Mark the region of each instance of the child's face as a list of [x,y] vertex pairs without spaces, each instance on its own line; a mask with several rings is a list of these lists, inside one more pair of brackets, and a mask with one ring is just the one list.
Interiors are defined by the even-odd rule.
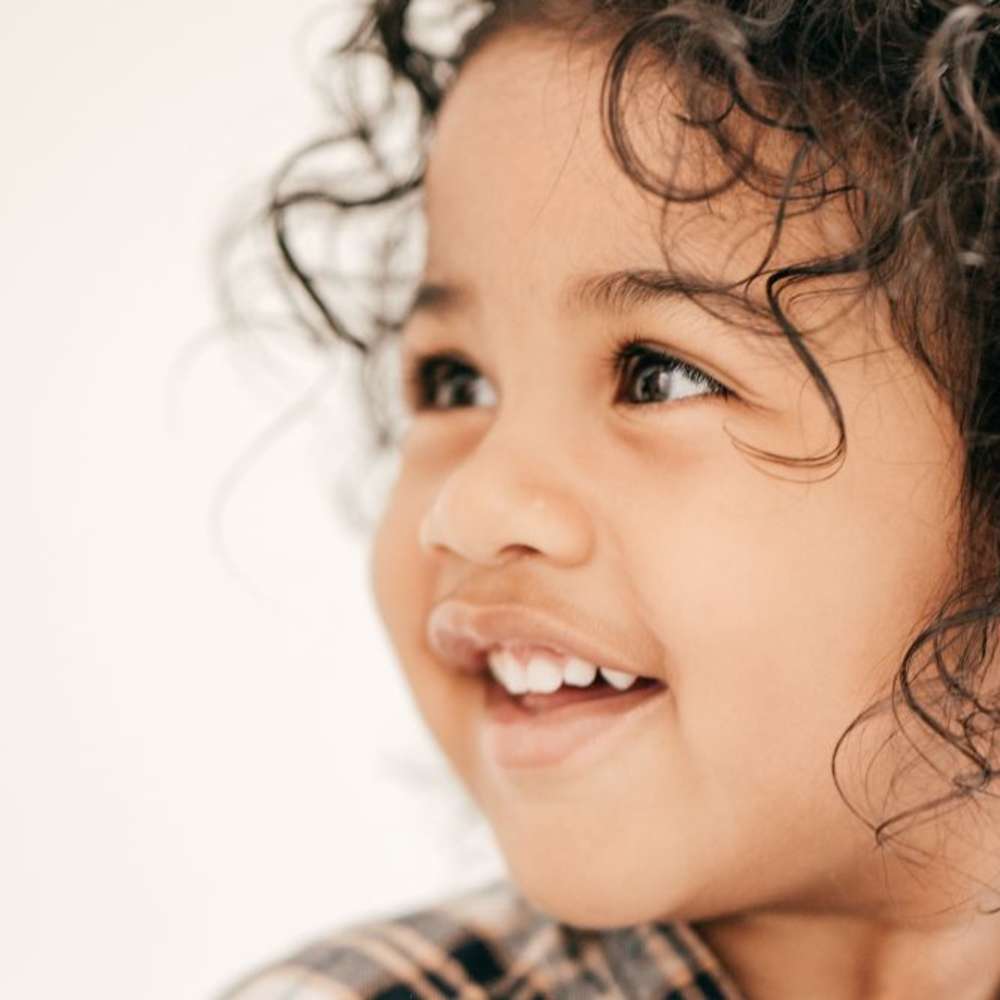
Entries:
[[[662,241],[677,261],[714,279],[745,273],[767,246],[764,208],[740,197],[672,208],[660,233],[658,200],[640,193],[616,166],[601,137],[598,104],[601,62],[581,49],[571,55],[558,39],[513,35],[496,40],[466,66],[440,118],[427,181],[428,283],[459,286],[464,297],[415,312],[404,332],[404,353],[459,351],[475,373],[438,395],[438,410],[417,412],[402,447],[401,468],[376,538],[373,566],[377,602],[422,714],[491,824],[517,884],[549,913],[582,925],[614,925],[662,916],[695,918],[774,903],[865,908],[883,893],[881,859],[834,789],[829,765],[835,741],[859,711],[887,689],[914,625],[951,574],[961,450],[950,414],[890,335],[881,305],[812,294],[789,308],[794,320],[829,325],[808,339],[844,409],[848,454],[839,472],[753,463],[727,435],[781,455],[820,455],[836,443],[836,427],[810,376],[781,335],[762,337],[677,298],[612,312],[563,296],[579,275],[663,267]],[[427,641],[428,616],[446,598],[539,609],[613,648],[625,663],[662,680],[667,690],[567,756],[548,763],[496,753],[485,703],[488,674],[464,675],[449,668]],[[695,365],[736,394],[728,399],[706,393],[705,383],[616,374],[606,360],[616,341],[629,334]],[[793,222],[781,254],[806,257],[845,231],[833,217]],[[644,140],[670,152],[682,130],[663,112]],[[876,800],[891,772],[883,754],[870,777]],[[644,76],[649,112],[670,99]],[[848,759],[848,792],[862,766]]]

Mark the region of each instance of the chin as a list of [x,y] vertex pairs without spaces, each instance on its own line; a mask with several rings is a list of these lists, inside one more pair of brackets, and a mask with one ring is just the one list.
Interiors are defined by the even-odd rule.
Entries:
[[578,928],[592,930],[609,930],[654,920],[672,920],[672,915],[664,912],[663,902],[644,898],[643,888],[637,885],[623,884],[613,879],[602,878],[599,873],[574,872],[570,877],[555,877],[552,872],[524,873],[510,865],[511,879],[529,903],[553,919]]
[[649,854],[624,853],[613,843],[606,841],[596,848],[582,835],[569,845],[564,834],[550,839],[526,837],[516,839],[498,837],[511,880],[529,903],[553,919],[583,929],[612,929],[655,920],[686,919],[691,909],[683,895],[681,878],[672,878],[669,872],[655,873],[650,870]]

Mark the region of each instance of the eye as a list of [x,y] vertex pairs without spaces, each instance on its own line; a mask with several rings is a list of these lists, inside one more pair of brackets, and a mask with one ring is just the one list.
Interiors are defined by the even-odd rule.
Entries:
[[488,388],[485,393],[476,391],[479,374],[475,367],[457,355],[443,353],[418,355],[409,362],[405,374],[407,398],[415,410],[442,410],[479,405],[496,405],[496,394]]
[[640,338],[631,337],[617,345],[607,360],[608,365],[613,373],[623,379],[624,385],[635,390],[634,394],[627,389],[616,397],[616,401],[635,406],[661,404],[693,396],[716,396],[724,399],[732,397],[732,391],[694,365],[643,343]]
[[[666,403],[692,396],[715,396],[726,399],[734,393],[698,368],[671,355],[646,345],[638,338],[629,338],[617,345],[606,361],[611,373],[624,383],[614,400],[633,407]],[[442,353],[415,356],[408,364],[405,379],[408,398],[415,410],[443,410],[481,405],[496,405],[496,394],[473,365],[457,355]]]

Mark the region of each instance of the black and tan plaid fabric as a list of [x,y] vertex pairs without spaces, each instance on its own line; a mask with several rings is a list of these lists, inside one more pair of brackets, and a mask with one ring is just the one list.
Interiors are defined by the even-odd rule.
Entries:
[[434,906],[395,917],[361,923],[316,940],[300,950],[253,973],[224,993],[218,1000],[546,1000],[591,1000],[595,998],[624,998],[638,1000],[738,1000],[741,994],[694,931],[687,924],[658,922],[605,931],[582,930],[556,922],[529,905],[505,879],[452,898]]

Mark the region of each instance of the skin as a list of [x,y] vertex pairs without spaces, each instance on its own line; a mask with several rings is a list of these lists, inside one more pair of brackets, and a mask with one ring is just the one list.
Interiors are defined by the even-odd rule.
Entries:
[[[477,369],[473,404],[412,412],[401,448],[399,471],[377,530],[370,568],[378,607],[423,717],[492,827],[514,882],[532,902],[556,918],[585,927],[614,927],[651,919],[692,920],[751,997],[986,997],[1000,980],[1000,923],[973,910],[997,901],[980,883],[995,877],[994,845],[962,813],[912,834],[907,855],[875,851],[870,830],[847,808],[830,778],[832,747],[858,713],[887,691],[902,654],[954,571],[962,445],[948,407],[890,334],[883,300],[814,294],[792,308],[793,319],[820,329],[808,339],[843,407],[849,450],[838,471],[767,467],[739,452],[728,436],[786,455],[820,455],[836,442],[836,428],[810,377],[785,343],[709,316],[690,302],[647,304],[618,315],[562,302],[563,285],[578,273],[664,265],[664,246],[675,264],[718,279],[747,271],[765,247],[767,207],[738,191],[701,205],[673,206],[661,227],[660,201],[636,189],[615,163],[601,138],[598,99],[605,48],[568,46],[558,35],[517,30],[496,37],[465,66],[439,117],[426,183],[427,281],[463,287],[468,294],[450,308],[417,310],[402,332],[404,362],[428,352],[461,351]],[[657,708],[594,753],[542,768],[502,769],[482,746],[484,682],[446,670],[426,643],[425,625],[433,605],[449,596],[543,607],[608,636],[631,661],[652,664],[669,689]],[[653,404],[621,401],[630,384],[604,363],[616,340],[630,333],[697,366],[736,393],[730,400],[700,393]],[[887,719],[870,727],[856,756],[846,749],[847,792],[862,804],[881,801],[899,761],[896,739],[876,758],[866,757],[892,729]],[[793,259],[845,238],[846,224],[833,207],[792,226],[779,254]],[[636,125],[636,142],[661,156],[691,139],[662,111],[653,130]],[[932,770],[916,767],[901,796],[933,792]],[[651,110],[672,99],[644,77]],[[867,784],[851,782],[873,758]]]

